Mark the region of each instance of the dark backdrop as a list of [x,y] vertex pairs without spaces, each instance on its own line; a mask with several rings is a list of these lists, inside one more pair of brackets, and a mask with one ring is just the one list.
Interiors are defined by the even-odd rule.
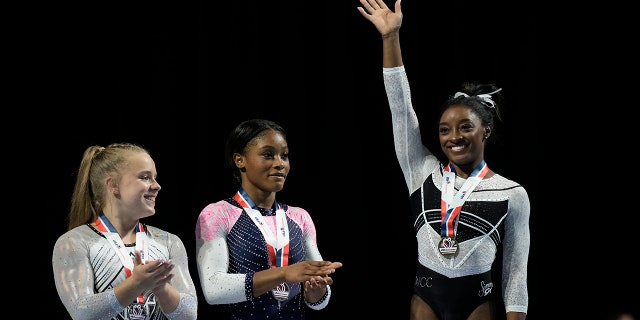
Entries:
[[[313,319],[334,319],[346,312],[366,318],[393,313],[397,319],[407,318],[414,270],[415,238],[408,210],[408,193],[394,153],[390,115],[382,81],[380,34],[356,9],[360,2],[348,0],[328,3],[283,1],[275,2],[242,1],[156,2],[140,5],[115,3],[43,8],[44,20],[34,41],[36,49],[26,59],[38,62],[26,77],[37,90],[20,102],[38,101],[16,104],[16,111],[28,119],[21,127],[35,143],[23,144],[29,153],[26,172],[39,177],[28,192],[40,202],[43,245],[38,247],[38,262],[46,272],[37,273],[48,303],[41,316],[67,314],[56,294],[50,267],[52,247],[57,237],[63,233],[77,167],[86,146],[124,141],[145,145],[155,158],[162,190],[158,198],[156,214],[145,221],[180,235],[189,250],[193,280],[200,284],[195,263],[194,227],[198,213],[208,203],[231,196],[234,192],[223,162],[224,140],[231,129],[242,120],[259,116],[277,121],[288,130],[292,169],[284,190],[278,194],[278,200],[308,209],[317,225],[319,247],[326,260],[342,261],[345,266],[334,275],[334,294],[328,309],[308,314]],[[401,34],[404,58],[412,88],[413,101],[422,123],[425,140],[433,150],[438,150],[436,133],[431,126],[439,105],[464,79],[498,83],[507,99],[499,144],[489,146],[485,156],[491,169],[525,186],[531,200],[531,251],[529,265],[530,319],[549,319],[562,314],[575,313],[601,317],[615,306],[632,306],[627,283],[610,279],[607,272],[577,276],[592,266],[585,262],[592,251],[576,245],[577,235],[560,213],[571,211],[541,194],[558,183],[555,175],[541,169],[544,154],[541,149],[539,110],[548,106],[543,84],[551,79],[539,77],[540,49],[537,8],[528,4],[498,0],[441,2],[406,0],[402,3],[405,18]],[[215,319],[225,311],[199,300],[200,319]],[[632,273],[623,262],[617,266],[618,275]]]

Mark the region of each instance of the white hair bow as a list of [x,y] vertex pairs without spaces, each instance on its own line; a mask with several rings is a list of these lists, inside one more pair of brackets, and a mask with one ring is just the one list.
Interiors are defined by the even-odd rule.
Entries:
[[[491,99],[491,95],[498,92],[502,90],[502,88],[500,88],[490,93],[477,95],[478,99],[479,97],[485,105],[490,108],[495,108],[495,104],[493,100]],[[465,93],[461,92],[456,92],[454,96],[454,98],[456,98],[460,96],[469,97],[469,95]]]

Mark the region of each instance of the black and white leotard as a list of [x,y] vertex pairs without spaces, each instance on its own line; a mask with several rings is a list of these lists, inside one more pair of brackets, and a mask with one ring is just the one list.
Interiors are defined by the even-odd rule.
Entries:
[[[417,116],[412,106],[410,89],[404,66],[383,69],[383,77],[392,117],[395,151],[408,188],[418,247],[415,293],[424,298],[430,287],[426,285],[425,274],[436,273],[450,279],[473,276],[478,279],[478,286],[469,289],[469,294],[488,294],[493,284],[484,282],[482,275],[490,271],[500,247],[502,251],[502,291],[506,311],[527,312],[528,306],[527,271],[530,237],[529,225],[530,205],[527,192],[521,185],[498,174],[481,180],[464,204],[458,218],[456,236],[459,246],[458,253],[452,257],[445,257],[438,250],[441,221],[441,189],[444,167],[434,154],[423,145]],[[426,301],[436,310],[447,310],[447,300],[439,301]],[[466,179],[456,177],[454,189],[459,190]]]
[[[150,320],[173,319],[185,320],[197,318],[197,297],[196,288],[189,272],[187,252],[180,238],[173,234],[152,226],[145,225],[148,237],[146,253],[146,260],[171,260],[175,266],[172,272],[174,276],[170,283],[180,294],[180,301],[176,310],[169,314],[164,314],[156,303],[156,298],[152,291],[145,291],[143,302],[123,306],[118,302],[113,288],[127,278],[125,268],[116,251],[112,247],[109,240],[99,231],[87,223],[68,231],[58,238],[54,247],[52,261],[55,283],[60,299],[73,319],[103,319],[126,320],[143,319]],[[135,244],[125,244],[124,249],[133,260]]]

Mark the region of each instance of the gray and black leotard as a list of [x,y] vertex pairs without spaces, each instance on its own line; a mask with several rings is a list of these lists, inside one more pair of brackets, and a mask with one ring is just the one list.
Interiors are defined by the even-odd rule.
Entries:
[[[197,294],[195,285],[189,273],[187,252],[181,239],[176,235],[152,226],[145,225],[149,239],[147,243],[147,260],[171,260],[175,265],[173,271],[174,277],[170,283],[180,294],[179,306],[170,314],[163,313],[157,304],[155,294],[150,290],[144,292],[144,302],[140,304],[134,303],[124,306],[116,299],[114,287],[125,280],[127,275],[117,252],[112,248],[109,240],[98,230],[88,224],[76,227],[60,236],[55,243],[52,259],[54,278],[57,291],[61,300],[72,319],[112,320],[128,320],[139,319],[152,320],[175,319],[184,320],[197,318]],[[135,244],[124,244],[130,257],[134,257]]]
[[[464,204],[458,218],[456,237],[459,244],[458,253],[452,257],[445,257],[437,250],[440,239],[441,207],[441,185],[443,177],[443,164],[423,145],[416,114],[412,105],[409,85],[404,66],[383,69],[383,75],[392,117],[395,151],[408,188],[418,247],[415,293],[423,299],[435,310],[445,314],[454,309],[473,310],[491,290],[490,270],[499,248],[502,248],[502,292],[506,312],[527,312],[528,306],[527,271],[530,238],[529,227],[530,204],[527,192],[521,185],[498,174],[481,180]],[[430,275],[434,279],[440,276],[440,283],[444,281],[453,287],[471,287],[466,291],[454,291],[461,294],[468,291],[469,297],[456,302],[451,299],[441,299],[438,292],[431,292],[435,287],[425,285]],[[466,179],[457,176],[454,189],[459,190]],[[466,285],[468,278],[473,285]],[[466,319],[467,314],[461,316]]]

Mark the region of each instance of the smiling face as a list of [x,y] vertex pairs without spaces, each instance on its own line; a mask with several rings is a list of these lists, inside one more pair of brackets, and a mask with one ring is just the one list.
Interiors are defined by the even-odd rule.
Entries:
[[283,189],[286,177],[290,169],[288,144],[284,136],[277,131],[268,129],[257,136],[246,145],[243,154],[234,153],[234,160],[241,172],[243,190],[258,190],[264,193],[274,193]]
[[108,184],[113,186],[113,194],[116,199],[115,205],[120,213],[134,219],[139,219],[150,216],[155,215],[155,208],[156,198],[161,187],[156,179],[157,175],[155,164],[149,154],[142,152],[129,151],[126,165],[123,165],[119,171],[119,177],[111,176],[112,181],[108,181]]
[[490,132],[488,127],[482,125],[480,118],[469,107],[461,105],[454,105],[446,109],[440,118],[439,129],[439,139],[442,150],[448,159],[454,166],[457,172],[463,172],[470,173],[484,158],[484,141]]

